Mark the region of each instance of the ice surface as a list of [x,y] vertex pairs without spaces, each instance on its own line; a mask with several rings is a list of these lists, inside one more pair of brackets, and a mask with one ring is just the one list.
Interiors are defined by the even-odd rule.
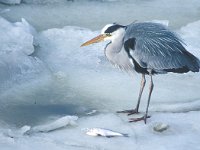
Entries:
[[[198,121],[199,123],[200,113],[198,112],[190,112],[188,113],[155,113],[151,119],[149,119],[148,124],[140,123],[131,124],[126,122],[125,117],[110,113],[106,113],[94,116],[80,118],[78,122],[78,126],[71,128],[65,128],[52,132],[44,133],[40,133],[29,136],[24,136],[16,138],[11,138],[4,135],[0,135],[0,144],[2,149],[10,150],[14,148],[17,150],[29,150],[33,149],[34,144],[34,149],[41,150],[45,148],[50,148],[56,150],[64,150],[68,149],[73,150],[101,150],[105,149],[114,150],[121,150],[123,146],[128,150],[136,149],[141,150],[149,150],[153,149],[168,150],[166,149],[175,150],[186,150],[190,149],[195,150],[199,150],[200,127]],[[129,137],[110,138],[96,137],[91,137],[85,134],[85,132],[81,129],[95,127],[108,128],[120,132],[129,134]],[[171,125],[169,129],[160,133],[154,131],[153,128],[158,122]]]
[[[135,123],[128,123],[128,119],[126,115],[114,113],[118,110],[133,108],[136,103],[139,90],[140,76],[136,74],[129,75],[114,68],[105,58],[103,50],[106,43],[101,43],[81,48],[80,45],[87,40],[99,34],[101,27],[108,23],[119,21],[119,23],[126,24],[136,20],[143,20],[147,21],[152,20],[160,23],[169,24],[169,28],[174,28],[184,40],[187,45],[188,50],[200,58],[199,47],[200,28],[198,0],[190,2],[182,1],[182,5],[177,1],[157,1],[131,1],[127,0],[126,3],[120,0],[115,2],[101,1],[78,1],[71,2],[43,1],[49,3],[46,5],[41,5],[41,1],[37,1],[33,4],[26,4],[31,1],[26,0],[27,3],[10,6],[0,4],[1,10],[9,9],[10,11],[0,14],[10,21],[0,18],[0,104],[0,147],[4,150],[30,150],[35,149],[40,150],[47,149],[64,150],[68,149],[73,150],[116,150],[124,148],[128,149],[149,150],[153,149],[166,150],[199,150],[200,128],[199,124],[200,112],[200,96],[199,92],[200,86],[200,77],[199,73],[190,73],[181,75],[177,74],[172,74],[156,76],[154,78],[155,87],[150,106],[150,113],[152,116],[148,121],[146,126],[143,122]],[[127,133],[131,136],[127,138],[122,137],[111,139],[96,137],[91,137],[86,135],[82,129],[95,127],[106,128],[122,133]],[[78,116],[77,125],[73,127],[61,128],[68,123],[69,119],[61,116],[74,115]],[[169,125],[168,129],[160,133],[153,130],[158,123]],[[148,87],[146,87],[142,100],[141,109],[142,115],[146,106]],[[33,134],[25,134],[32,126],[35,131],[42,131],[45,133],[37,132]],[[94,114],[88,115],[92,110],[96,110]],[[94,31],[86,28],[99,29]],[[81,27],[69,26],[65,25],[75,25]],[[46,29],[38,33],[37,30]],[[53,132],[46,132],[57,129]],[[134,115],[129,117],[138,117]],[[55,2],[52,6],[51,2]],[[34,24],[37,29],[35,31]]]
[[20,4],[21,0],[0,0],[0,3],[11,4]]
[[[29,22],[39,30],[42,30],[52,28],[61,28],[65,26],[76,26],[88,28],[95,30],[99,30],[101,28],[106,24],[115,22],[120,23],[125,25],[129,24],[135,20],[141,21],[160,20],[169,20],[170,24],[173,28],[179,28],[182,26],[200,19],[199,0],[194,0],[190,1],[186,0],[182,0],[180,6],[180,0],[141,0],[142,1],[134,0],[118,0],[113,2],[106,0],[74,0],[74,2],[61,0],[25,0],[26,2],[30,2],[29,4],[25,3],[15,6],[16,5],[6,6],[10,11],[1,15],[13,22],[20,21],[22,17],[29,21]],[[6,7],[1,5],[0,4],[0,8],[4,8]],[[41,3],[44,3],[47,2],[47,4],[41,5]]]
[[[59,3],[63,3],[67,1],[71,1],[69,0],[22,0],[23,3],[36,4],[49,4],[54,3],[52,4]],[[72,1],[74,0],[70,0]]]

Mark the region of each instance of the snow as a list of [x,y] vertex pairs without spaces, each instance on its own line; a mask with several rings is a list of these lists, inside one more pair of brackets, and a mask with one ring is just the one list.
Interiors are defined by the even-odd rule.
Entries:
[[[131,149],[146,150],[156,149],[163,150],[200,150],[199,142],[200,136],[200,95],[199,91],[200,87],[200,73],[158,75],[153,77],[155,86],[149,110],[151,117],[147,121],[146,126],[143,122],[133,123],[129,123],[128,118],[141,116],[144,112],[146,106],[148,89],[148,83],[149,79],[147,76],[147,85],[142,98],[140,110],[141,114],[129,116],[115,113],[118,110],[129,109],[135,106],[139,90],[140,76],[136,74],[128,74],[113,67],[105,58],[103,50],[106,42],[92,45],[87,47],[79,47],[84,42],[100,33],[100,28],[111,21],[108,17],[104,19],[98,19],[108,15],[107,8],[110,8],[113,16],[116,12],[112,6],[121,6],[119,10],[127,8],[127,13],[131,10],[121,1],[105,1],[101,2],[89,1],[82,2],[78,0],[72,3],[61,2],[63,6],[48,1],[35,1],[34,4],[21,4],[16,6],[8,6],[0,5],[3,12],[1,15],[7,19],[0,17],[0,107],[0,149],[5,150],[30,150],[34,149],[39,150],[47,149],[62,150],[70,149],[71,150],[116,150],[124,148],[127,150]],[[199,16],[195,15],[198,11],[198,7],[191,3],[182,5],[187,9],[179,8],[179,3],[174,4],[173,8],[177,11],[169,11],[172,18],[167,18],[168,13],[162,13],[164,5],[157,10],[158,17],[152,18],[150,14],[142,19],[148,21],[152,21],[169,25],[170,28],[176,28],[176,31],[185,42],[189,51],[200,58],[200,25]],[[88,128],[103,128],[112,130],[121,133],[127,133],[130,137],[118,137],[114,138],[96,137],[88,136],[84,130]],[[93,13],[99,17],[93,18],[92,14],[90,20],[86,19],[89,15],[85,18],[80,19],[81,15],[73,22],[73,14],[76,8],[82,8],[79,12],[85,12],[81,10],[85,7],[91,7],[90,11],[97,10],[102,7],[102,9]],[[127,5],[133,6],[137,5],[136,12],[142,7],[146,8],[145,13],[155,8],[149,7],[150,2],[143,2],[136,4],[127,0]],[[63,21],[66,16],[57,17],[51,13],[53,12],[63,13],[67,7],[67,12],[74,10],[66,19],[72,21],[69,25],[79,25],[77,26],[70,26]],[[176,14],[181,14],[189,8],[193,8],[188,15],[183,14],[187,20],[180,20],[176,18]],[[133,18],[138,19],[133,15],[120,19],[120,15],[112,20],[119,20],[125,24]],[[164,125],[168,128],[161,132],[153,130],[159,125]],[[156,7],[170,2],[156,1],[155,6]],[[33,12],[37,17],[32,20],[26,19]],[[54,21],[61,24],[55,26],[45,21],[46,20]],[[94,27],[99,29],[95,31],[91,30],[91,23]],[[42,11],[46,12],[49,14],[44,17]],[[54,11],[48,12],[51,8],[55,6]],[[21,20],[14,21],[19,15]],[[97,19],[101,22],[90,22]],[[44,6],[39,2],[45,2]],[[34,23],[38,24],[35,29]],[[34,8],[29,12],[29,8]],[[168,9],[171,9],[171,3]],[[4,10],[10,10],[5,13]],[[33,11],[35,9],[39,11]]]

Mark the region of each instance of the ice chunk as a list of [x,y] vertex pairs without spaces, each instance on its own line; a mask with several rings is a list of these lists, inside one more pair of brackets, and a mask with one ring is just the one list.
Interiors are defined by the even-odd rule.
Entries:
[[37,33],[36,29],[32,26],[23,18],[22,17],[21,22],[16,22],[15,24],[16,26],[21,28],[28,34],[29,34],[33,36],[33,45],[36,45],[34,46],[39,45],[35,42],[37,41],[34,39],[37,35]]
[[22,136],[28,132],[31,128],[32,127],[26,125],[17,130],[13,130],[9,129],[8,130],[5,134],[7,136],[8,136],[12,138],[17,138]]
[[27,29],[27,28],[31,29],[31,27],[28,27],[28,23],[23,19],[22,18],[22,23],[11,24],[11,23],[4,19],[5,18],[0,17],[0,54],[5,53],[9,53],[17,51],[20,51],[28,55],[32,54],[34,52],[33,41],[33,36]]
[[43,62],[36,57],[28,56],[34,52],[34,40],[33,36],[37,34],[34,28],[24,19],[22,19],[22,22],[12,23],[8,22],[8,21],[1,17],[0,18],[0,71],[1,69],[0,76],[0,93],[6,89],[14,86],[13,83],[17,83],[18,84],[26,81],[32,79],[37,76],[43,74],[41,73],[46,73],[47,69],[44,68],[44,66]]
[[53,122],[48,124],[36,126],[31,129],[30,131],[31,133],[38,132],[47,132],[62,128],[68,125],[76,125],[76,122],[75,121],[79,118],[76,116],[65,116],[61,118],[60,118]]
[[169,127],[169,125],[164,123],[156,123],[153,128],[154,131],[158,132],[162,132],[168,129]]

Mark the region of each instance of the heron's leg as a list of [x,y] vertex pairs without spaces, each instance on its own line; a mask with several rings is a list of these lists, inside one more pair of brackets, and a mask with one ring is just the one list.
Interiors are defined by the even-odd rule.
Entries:
[[136,109],[137,113],[138,112],[141,98],[144,88],[146,83],[145,74],[142,74],[142,77],[140,90],[137,104]]
[[121,111],[117,111],[117,113],[128,113],[128,115],[136,114],[139,113],[139,107],[141,98],[145,85],[146,81],[145,76],[145,74],[142,74],[142,78],[141,83],[139,95],[137,105],[135,109]]
[[148,117],[148,110],[150,102],[151,96],[154,86],[153,81],[152,75],[150,72],[150,78],[151,78],[149,90],[148,102],[147,103],[146,112],[144,116],[144,121],[146,125],[146,121]]
[[153,90],[154,84],[153,83],[152,74],[150,74],[151,80],[149,89],[149,93],[147,105],[145,115],[143,117],[137,118],[130,118],[129,122],[135,122],[139,121],[144,120],[145,124],[146,124],[147,117],[148,118],[150,118],[150,116],[148,116],[148,110],[150,102],[151,96]]

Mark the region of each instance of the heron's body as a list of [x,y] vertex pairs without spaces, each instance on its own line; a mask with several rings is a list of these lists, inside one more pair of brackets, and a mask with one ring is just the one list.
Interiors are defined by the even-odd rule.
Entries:
[[181,40],[176,35],[161,24],[151,23],[135,23],[129,25],[125,28],[121,28],[118,32],[114,40],[111,41],[105,48],[105,54],[108,59],[111,62],[116,65],[123,69],[131,71],[134,70],[139,73],[145,74],[149,74],[148,70],[152,70],[152,74],[165,73],[169,72],[180,73],[185,73],[189,71],[195,72],[199,72],[199,60],[185,49]]
[[186,73],[190,71],[195,72],[199,72],[200,64],[199,59],[185,49],[184,45],[182,41],[175,33],[171,31],[166,27],[160,24],[154,23],[150,23],[146,22],[144,23],[133,23],[127,26],[124,26],[116,24],[110,24],[105,26],[102,30],[101,35],[83,44],[83,46],[88,45],[95,42],[99,42],[102,40],[108,40],[110,41],[106,46],[104,51],[106,56],[111,63],[126,71],[135,71],[142,74],[142,78],[140,91],[136,108],[131,110],[119,111],[125,113],[133,114],[138,112],[140,101],[144,87],[146,82],[145,75],[150,75],[151,79],[150,86],[148,101],[146,111],[144,117],[133,119],[131,121],[145,120],[145,124],[148,117],[148,107],[150,102],[151,94],[153,90],[153,86],[152,74],[162,74],[170,72],[177,73]]

